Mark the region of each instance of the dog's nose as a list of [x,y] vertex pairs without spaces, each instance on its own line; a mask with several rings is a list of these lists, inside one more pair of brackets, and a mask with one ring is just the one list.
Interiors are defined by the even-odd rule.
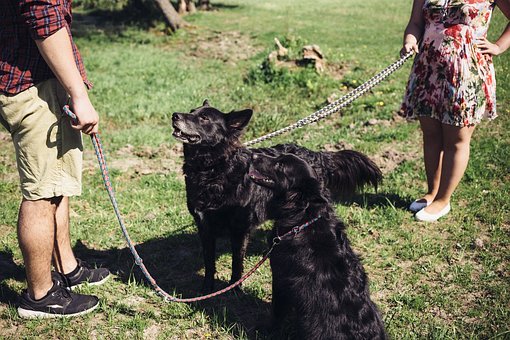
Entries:
[[179,113],[175,112],[172,115],[172,121],[177,121],[181,119],[181,115]]

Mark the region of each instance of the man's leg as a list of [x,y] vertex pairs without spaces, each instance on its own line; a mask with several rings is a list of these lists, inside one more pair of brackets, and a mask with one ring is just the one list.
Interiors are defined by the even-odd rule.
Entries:
[[103,268],[93,268],[84,261],[75,258],[71,245],[70,234],[69,209],[69,198],[64,196],[57,206],[56,211],[56,223],[54,244],[53,257],[53,263],[55,270],[63,274],[66,279],[66,285],[72,288],[86,282],[92,285],[96,285],[104,283],[110,275],[109,269]]
[[18,227],[18,240],[22,253],[25,265],[27,279],[28,291],[32,298],[37,299],[44,297],[53,285],[51,277],[51,263],[54,243],[55,215],[58,198],[52,199],[43,199],[31,201],[24,199],[21,204],[19,212]]
[[63,197],[56,208],[56,215],[55,213],[56,225],[55,240],[53,254],[53,265],[57,271],[67,274],[74,270],[77,266],[77,262],[71,247],[69,216],[69,197]]

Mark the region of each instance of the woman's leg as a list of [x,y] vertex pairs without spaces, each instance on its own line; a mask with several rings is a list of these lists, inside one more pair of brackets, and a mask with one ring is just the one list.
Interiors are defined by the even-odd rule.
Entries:
[[434,214],[440,211],[450,202],[450,198],[460,182],[468,165],[470,150],[470,142],[475,126],[459,127],[443,124],[442,127],[443,152],[440,181],[438,190],[432,203],[424,210],[429,213]]
[[423,133],[423,146],[425,170],[427,179],[427,183],[428,189],[426,195],[424,195],[420,201],[425,200],[428,202],[434,201],[440,185],[442,156],[443,150],[443,134],[442,123],[435,119],[427,117],[420,117],[419,119],[421,128]]

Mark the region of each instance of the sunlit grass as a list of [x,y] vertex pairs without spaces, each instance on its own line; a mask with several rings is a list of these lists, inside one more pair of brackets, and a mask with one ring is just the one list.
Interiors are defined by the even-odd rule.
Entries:
[[[170,114],[175,111],[189,111],[207,99],[224,112],[251,107],[255,113],[245,136],[247,140],[282,127],[321,108],[332,93],[343,94],[396,60],[411,4],[403,1],[311,1],[228,0],[218,3],[218,10],[185,17],[193,26],[170,37],[161,34],[162,23],[147,31],[134,24],[114,25],[102,19],[85,21],[87,11],[74,24],[89,74],[95,86],[90,94],[101,117],[101,132],[119,204],[130,233],[145,263],[160,285],[169,292],[189,297],[198,295],[204,274],[200,243],[194,223],[187,210],[180,145],[171,137]],[[510,53],[495,59],[500,117],[493,122],[484,122],[475,132],[468,171],[454,197],[452,213],[436,224],[417,223],[406,209],[410,201],[420,195],[425,187],[421,151],[421,136],[417,123],[407,123],[396,118],[410,67],[410,62],[343,112],[263,144],[295,142],[313,149],[352,147],[371,156],[385,171],[385,181],[376,194],[372,189],[349,204],[336,206],[336,211],[348,226],[348,235],[369,274],[372,296],[381,310],[391,338],[413,339],[434,338],[504,338],[509,335],[510,264],[510,132]],[[271,296],[271,272],[266,264],[246,282],[242,291],[199,304],[164,303],[146,283],[127,249],[102,183],[90,142],[85,138],[86,145],[83,195],[71,202],[72,235],[77,255],[110,267],[117,275],[103,287],[84,287],[83,292],[97,294],[102,300],[99,312],[84,318],[60,321],[20,321],[14,309],[15,298],[24,285],[22,263],[15,228],[19,197],[12,145],[8,139],[0,135],[0,259],[4,265],[0,271],[0,337],[90,338],[267,338]],[[273,48],[275,37],[320,45],[328,62],[344,66],[341,79],[306,72],[284,74],[271,83],[253,76]],[[231,271],[229,241],[218,241],[218,289],[226,285]],[[247,256],[246,269],[255,264],[267,248],[266,235],[268,224],[254,235]],[[495,38],[507,23],[499,11],[493,20],[490,37]],[[241,44],[221,47],[230,37],[237,37]]]

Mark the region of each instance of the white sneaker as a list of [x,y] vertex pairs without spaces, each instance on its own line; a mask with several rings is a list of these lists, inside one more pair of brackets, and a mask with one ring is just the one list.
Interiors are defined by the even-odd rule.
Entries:
[[451,208],[451,206],[449,202],[442,210],[435,214],[431,214],[425,211],[425,208],[419,211],[415,214],[415,218],[420,221],[431,222],[433,222],[446,215],[450,212]]
[[411,203],[410,207],[409,205],[409,210],[416,213],[417,212],[430,205],[432,203],[427,201],[425,202],[418,202],[422,200],[423,199],[418,199]]

